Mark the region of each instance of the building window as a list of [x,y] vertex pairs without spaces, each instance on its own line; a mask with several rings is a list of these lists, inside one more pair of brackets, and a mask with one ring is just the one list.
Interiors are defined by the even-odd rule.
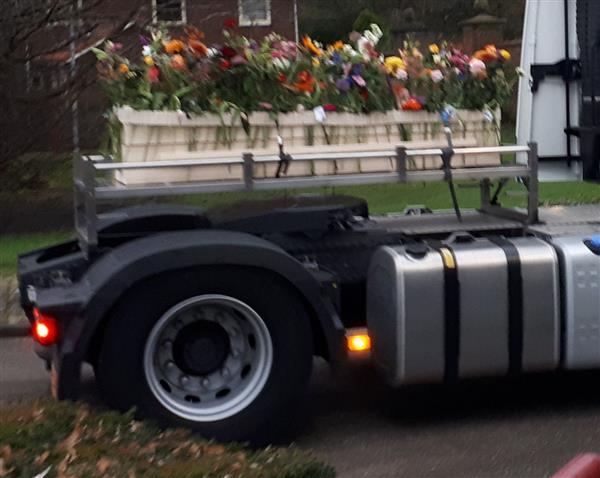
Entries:
[[186,0],[152,0],[153,16],[153,22],[156,23],[179,24],[183,24],[187,22],[186,4]]
[[240,26],[267,26],[271,25],[271,0],[239,0],[238,4],[239,6],[239,22]]

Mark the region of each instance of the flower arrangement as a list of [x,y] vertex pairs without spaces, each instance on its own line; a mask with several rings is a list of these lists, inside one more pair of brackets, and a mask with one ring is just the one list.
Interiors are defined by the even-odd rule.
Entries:
[[348,42],[339,41],[326,46],[306,36],[298,44],[273,33],[258,41],[237,34],[235,21],[229,19],[225,24],[223,44],[207,46],[201,31],[189,26],[181,37],[174,38],[162,30],[153,31],[150,36],[141,37],[142,61],[136,63],[123,56],[121,44],[107,42],[102,49],[95,49],[101,82],[113,106],[129,106],[139,110],[181,110],[188,114],[266,111],[273,115],[322,107],[327,111],[365,113],[395,109],[441,111],[447,106],[470,109],[494,109],[502,105],[509,97],[517,75],[509,65],[510,53],[490,45],[470,56],[446,44],[430,45],[424,53],[417,44],[408,44],[396,55],[385,58],[376,48],[383,34],[377,24],[362,33],[352,32]]

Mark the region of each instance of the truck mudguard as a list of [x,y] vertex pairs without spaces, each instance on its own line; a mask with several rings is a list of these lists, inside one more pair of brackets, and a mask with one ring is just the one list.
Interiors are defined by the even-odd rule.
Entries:
[[41,311],[71,318],[62,342],[62,348],[55,361],[60,370],[57,397],[67,399],[77,398],[81,362],[85,359],[95,333],[113,306],[134,285],[145,279],[158,274],[195,267],[220,265],[253,267],[272,272],[290,283],[305,300],[321,328],[328,357],[335,362],[343,353],[344,328],[331,301],[322,295],[319,281],[296,260],[279,247],[265,240],[243,233],[209,230],[193,230],[165,233],[131,241],[109,252],[94,263],[82,279],[74,286],[68,289],[60,288],[39,291],[36,302]]

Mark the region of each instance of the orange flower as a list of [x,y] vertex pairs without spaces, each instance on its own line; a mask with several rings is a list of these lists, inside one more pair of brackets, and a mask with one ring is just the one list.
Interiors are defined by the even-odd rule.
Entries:
[[309,36],[304,36],[302,42],[305,48],[311,53],[316,56],[321,56],[323,55],[323,51],[318,47],[316,45]]
[[185,70],[187,67],[186,61],[182,55],[177,54],[172,57],[171,62],[171,67],[177,70],[182,71],[180,70]]
[[475,58],[481,60],[485,62],[490,62],[498,59],[499,55],[497,48],[493,45],[487,45],[481,50],[477,51],[474,55]]
[[303,71],[298,74],[298,82],[294,83],[293,87],[297,92],[310,93],[314,92],[316,80],[314,78],[308,71]]
[[199,56],[204,56],[208,53],[208,49],[204,43],[198,40],[193,39],[189,41],[189,46],[192,51]]
[[129,73],[130,71],[130,69],[128,65],[124,63],[121,63],[118,68],[119,72],[124,75]]
[[344,42],[340,40],[338,40],[333,44],[333,48],[336,50],[342,50],[344,47]]
[[171,54],[176,54],[182,52],[184,49],[185,45],[183,41],[176,39],[174,39],[164,43],[164,46],[166,53]]
[[408,99],[410,100],[405,101],[402,105],[402,109],[406,111],[419,111],[423,109],[423,106],[417,99],[413,98]]

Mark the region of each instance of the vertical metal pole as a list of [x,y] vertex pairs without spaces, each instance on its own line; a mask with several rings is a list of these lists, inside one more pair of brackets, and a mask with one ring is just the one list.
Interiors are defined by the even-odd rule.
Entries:
[[298,9],[298,1],[294,0],[293,8],[294,10],[294,20],[295,40],[297,44],[300,41],[299,32]]
[[489,178],[484,178],[480,183],[481,203],[481,207],[484,211],[487,206],[490,206],[491,199],[490,194],[490,187],[491,183]]
[[400,182],[405,183],[407,182],[407,148],[404,146],[400,146],[396,148],[396,158],[397,162],[396,166],[399,179]]
[[[571,123],[570,86],[571,79],[565,78],[566,110],[566,128],[567,150],[567,164],[570,168],[572,159],[571,138]],[[569,68],[570,58],[570,39],[569,30],[570,26],[569,17],[569,0],[564,0],[564,6],[565,50],[565,63]]]
[[253,186],[254,180],[253,176],[254,172],[254,161],[252,153],[243,153],[243,174],[246,190],[250,191],[253,190]]
[[538,146],[536,142],[531,142],[527,144],[529,148],[528,157],[528,166],[530,171],[530,175],[528,183],[529,194],[528,197],[528,223],[533,224],[539,222],[539,174]]

